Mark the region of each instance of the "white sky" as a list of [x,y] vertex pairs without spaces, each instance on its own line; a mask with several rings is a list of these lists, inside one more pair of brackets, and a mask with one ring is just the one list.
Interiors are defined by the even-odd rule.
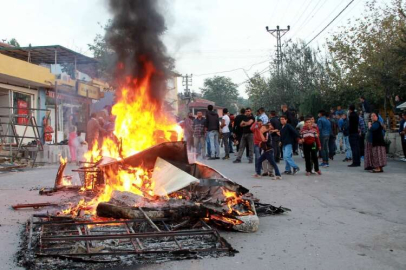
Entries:
[[[182,74],[193,74],[192,90],[199,92],[204,79],[213,75],[198,76],[199,74],[214,73],[244,67],[250,77],[255,71],[261,71],[267,68],[268,62],[252,66],[256,63],[267,61],[275,52],[276,39],[264,30],[266,25],[272,29],[279,25],[284,29],[290,24],[291,30],[281,40],[302,39],[309,41],[339,13],[351,0],[200,0],[167,0],[169,4],[165,16],[167,17],[168,31],[165,37],[165,42],[171,55],[176,59],[176,70]],[[90,56],[87,44],[92,43],[96,33],[103,33],[98,23],[105,24],[111,16],[105,0],[0,0],[0,40],[16,38],[21,46],[54,45],[58,44]],[[353,4],[322,34],[310,46],[322,46],[331,32],[337,30],[340,25],[344,25],[349,18],[361,16],[366,0],[355,0]],[[240,83],[248,78],[242,69],[229,73],[217,74],[231,77],[235,83]],[[246,97],[244,84],[239,87],[240,95]],[[377,0],[381,3],[389,3],[391,0]],[[180,87],[183,82],[179,79]]]

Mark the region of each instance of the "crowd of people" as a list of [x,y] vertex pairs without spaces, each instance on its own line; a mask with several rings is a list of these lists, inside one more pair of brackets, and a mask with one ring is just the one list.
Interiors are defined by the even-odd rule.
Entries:
[[[349,105],[347,112],[339,106],[328,111],[319,110],[317,123],[312,115],[300,117],[286,105],[281,106],[280,116],[275,110],[268,113],[264,108],[257,109],[255,116],[251,108],[242,108],[238,115],[230,114],[227,108],[223,109],[223,115],[221,119],[211,104],[208,106],[205,118],[202,112],[198,112],[196,119],[190,114],[188,118],[188,129],[185,125],[185,136],[189,150],[195,153],[198,158],[213,160],[220,159],[220,144],[224,149],[223,161],[230,159],[230,153],[235,153],[236,157],[233,163],[241,163],[245,151],[248,162],[254,164],[255,173],[253,177],[270,176],[277,180],[282,178],[278,165],[283,158],[285,164],[284,175],[296,175],[300,170],[293,157],[298,154],[305,159],[307,177],[312,174],[321,175],[321,168],[329,167],[336,154],[345,154],[344,162],[350,162],[347,167],[360,167],[362,159],[364,163],[364,169],[374,173],[382,173],[387,163],[386,157],[385,136],[386,128],[382,117],[377,113],[372,111],[366,99],[361,96],[359,110],[357,111],[355,105]],[[401,160],[406,161],[406,113],[403,113],[403,119],[400,125],[399,132],[405,157]]]

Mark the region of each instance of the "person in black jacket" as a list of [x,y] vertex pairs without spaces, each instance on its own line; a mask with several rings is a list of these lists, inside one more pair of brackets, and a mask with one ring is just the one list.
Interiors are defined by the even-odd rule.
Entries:
[[355,105],[350,105],[349,108],[349,140],[351,148],[353,161],[352,164],[348,165],[348,167],[359,167],[361,164],[360,147],[359,142],[360,138],[359,131],[359,117],[357,113],[355,111]]
[[[272,146],[274,150],[274,154],[275,160],[278,164],[279,163],[281,158],[281,151],[279,143],[280,143],[280,134],[276,133],[278,132],[273,132],[275,133],[272,133]],[[276,111],[271,111],[270,114],[270,122],[274,128],[276,130],[280,131],[281,129],[281,124],[279,119],[276,114]]]
[[208,160],[212,160],[219,159],[220,152],[219,141],[219,132],[220,126],[218,113],[212,110],[214,109],[213,105],[208,105],[208,110],[206,114],[206,120],[205,124],[207,132],[208,132],[210,141],[211,155]]
[[240,111],[240,114],[235,117],[233,129],[233,135],[235,140],[237,141],[236,149],[237,153],[239,150],[242,134],[242,127],[240,127],[241,122],[242,122],[245,117],[245,110],[243,107]]
[[285,116],[281,116],[280,119],[282,126],[282,128],[280,132],[281,141],[283,149],[283,157],[285,161],[285,174],[292,174],[291,168],[293,168],[293,174],[295,174],[299,171],[300,171],[299,167],[296,165],[293,159],[293,144],[298,141],[299,137],[299,135],[296,130],[296,129],[291,126],[291,125],[287,123],[287,117]]

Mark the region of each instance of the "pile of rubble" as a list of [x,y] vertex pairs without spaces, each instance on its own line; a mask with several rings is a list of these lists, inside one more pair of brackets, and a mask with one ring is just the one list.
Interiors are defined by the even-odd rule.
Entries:
[[[120,160],[103,159],[94,164],[90,164],[76,171],[82,175],[82,187],[75,189],[66,189],[63,184],[64,163],[62,163],[57,175],[54,188],[47,190],[41,190],[41,194],[51,195],[55,192],[75,192],[75,199],[57,204],[33,205],[16,205],[15,209],[30,207],[45,207],[28,221],[22,236],[23,242],[19,256],[19,263],[29,269],[54,269],[58,268],[95,269],[109,265],[133,264],[159,262],[171,260],[202,258],[208,256],[233,256],[237,251],[219,234],[218,229],[248,232],[255,232],[259,226],[259,216],[281,214],[290,209],[260,203],[246,188],[230,180],[212,168],[200,163],[189,163],[184,142],[170,142],[157,145],[130,157]],[[143,186],[137,186],[139,194],[133,192],[114,190],[109,194],[109,200],[100,200],[100,190],[106,190],[106,186],[111,187],[116,172],[125,168],[134,168],[142,165],[149,184],[153,183],[148,192],[144,191]]]

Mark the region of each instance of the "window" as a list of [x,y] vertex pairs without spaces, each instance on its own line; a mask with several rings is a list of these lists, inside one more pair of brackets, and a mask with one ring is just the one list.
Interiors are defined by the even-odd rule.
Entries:
[[[23,115],[28,115],[30,111],[32,104],[32,95],[18,92],[13,92],[13,102],[14,114]],[[21,125],[28,124],[28,119],[24,117],[16,117],[16,123]]]

